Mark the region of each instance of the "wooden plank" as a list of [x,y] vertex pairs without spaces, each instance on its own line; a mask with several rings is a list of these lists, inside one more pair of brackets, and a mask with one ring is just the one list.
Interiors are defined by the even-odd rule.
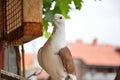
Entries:
[[[13,45],[17,46],[23,44],[32,40],[39,37],[40,36],[42,36],[43,32],[43,28],[42,23],[30,22],[24,22],[23,24],[24,28],[23,26],[23,31],[21,30],[16,31],[15,29],[15,31],[10,33],[9,35],[8,33],[8,43],[7,41],[8,45]],[[16,40],[17,35],[21,36],[20,35],[20,33],[22,37],[21,38],[17,38]],[[23,32],[23,36],[22,34]]]
[[42,21],[42,0],[23,0],[23,22],[34,22],[41,23]]
[[16,74],[6,71],[2,70],[0,70],[0,72],[1,78],[5,79],[14,80],[31,80],[26,78],[25,78]]

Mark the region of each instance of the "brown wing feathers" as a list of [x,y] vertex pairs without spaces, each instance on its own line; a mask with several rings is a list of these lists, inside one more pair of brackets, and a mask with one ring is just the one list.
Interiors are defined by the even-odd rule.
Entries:
[[75,68],[72,56],[70,50],[69,51],[68,47],[66,47],[62,48],[59,52],[59,55],[62,61],[63,65],[65,68],[67,72],[68,73],[72,74],[76,74]]

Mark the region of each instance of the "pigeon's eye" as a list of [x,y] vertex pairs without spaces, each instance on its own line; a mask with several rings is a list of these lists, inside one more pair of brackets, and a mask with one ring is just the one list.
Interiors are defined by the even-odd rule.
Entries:
[[59,19],[62,19],[62,17],[59,17]]

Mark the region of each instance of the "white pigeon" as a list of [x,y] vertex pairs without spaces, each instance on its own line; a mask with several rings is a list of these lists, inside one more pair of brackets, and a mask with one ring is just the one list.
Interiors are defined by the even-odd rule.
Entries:
[[64,17],[60,14],[55,14],[53,20],[55,25],[52,33],[50,37],[46,42],[43,47],[39,49],[38,54],[38,61],[41,67],[50,75],[51,79],[52,80],[77,80],[76,75],[75,67],[73,61],[71,54],[69,50],[66,45],[65,36],[65,21]]

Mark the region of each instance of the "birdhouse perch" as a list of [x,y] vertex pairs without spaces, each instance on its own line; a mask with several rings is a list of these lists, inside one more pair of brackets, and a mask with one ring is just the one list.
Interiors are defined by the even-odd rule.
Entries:
[[3,7],[0,10],[0,15],[1,13],[0,17],[2,21],[0,23],[3,27],[1,33],[2,31],[2,38],[7,37],[5,38],[9,46],[10,45],[20,45],[27,42],[32,40],[42,35],[42,0],[0,0],[0,7]]

